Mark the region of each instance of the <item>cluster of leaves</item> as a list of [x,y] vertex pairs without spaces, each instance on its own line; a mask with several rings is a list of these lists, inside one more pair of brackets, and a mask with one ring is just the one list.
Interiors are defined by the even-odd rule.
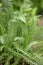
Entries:
[[37,7],[37,13],[35,14],[39,14],[42,15],[43,13],[43,0],[31,0],[33,5],[33,7]]
[[26,61],[27,64],[34,65],[43,65],[43,43],[42,39],[40,40],[41,39],[37,39],[37,35],[41,36],[43,32],[43,27],[41,27],[41,28],[37,26],[38,16],[35,16],[37,8],[34,8],[33,10],[31,2],[28,0],[22,1],[24,0],[1,0],[0,3],[0,64],[4,62],[4,65],[10,65],[10,61],[13,57],[14,59],[14,63],[11,65],[21,65],[21,64],[19,64],[20,59],[22,62],[22,65],[26,64],[25,63]]

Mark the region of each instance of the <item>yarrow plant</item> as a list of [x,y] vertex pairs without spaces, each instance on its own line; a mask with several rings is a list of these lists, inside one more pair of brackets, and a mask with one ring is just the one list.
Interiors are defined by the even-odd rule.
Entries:
[[41,39],[38,39],[38,35],[40,37],[42,34],[43,36],[42,32],[43,34],[43,27],[39,27],[37,26],[38,18],[40,16],[36,16],[36,14],[37,8],[32,9],[34,8],[32,8],[32,3],[28,0],[22,1],[24,0],[1,0],[0,3],[0,64],[9,65],[26,65],[24,64],[28,65],[26,64],[30,65],[28,64],[33,65],[43,65],[43,39],[39,40]]

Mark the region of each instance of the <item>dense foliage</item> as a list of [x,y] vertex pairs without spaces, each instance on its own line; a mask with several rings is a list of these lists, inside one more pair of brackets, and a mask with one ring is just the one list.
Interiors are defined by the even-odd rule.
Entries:
[[[0,0],[0,64],[3,63],[5,64],[3,65],[10,65],[10,61],[13,57],[13,61],[14,61],[11,65],[25,65],[25,63],[32,65],[43,65],[43,26],[37,26],[37,25],[39,21],[39,19],[37,19],[41,16],[36,16],[36,13],[37,9],[35,6],[33,9],[32,4],[33,3],[29,1],[29,0]],[[40,38],[41,36],[41,40]],[[21,62],[23,63],[20,63]]]
[[37,7],[37,13],[35,14],[42,15],[43,15],[43,0],[31,0],[32,2],[33,7]]

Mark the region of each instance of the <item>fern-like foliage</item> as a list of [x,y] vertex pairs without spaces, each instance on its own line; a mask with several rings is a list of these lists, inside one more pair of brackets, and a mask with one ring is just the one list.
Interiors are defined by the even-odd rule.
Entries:
[[34,8],[32,8],[32,3],[28,0],[23,0],[25,1],[21,0],[1,0],[0,5],[0,63],[3,63],[4,61],[4,65],[10,65],[10,61],[13,57],[14,63],[11,65],[21,65],[19,63],[22,58],[22,65],[25,65],[25,61],[27,64],[34,65],[43,65],[43,38],[41,39],[38,38],[39,35],[39,37],[43,35],[42,32],[43,34],[43,27],[39,27],[37,26],[38,16],[35,15],[37,10],[37,8],[32,9]]

